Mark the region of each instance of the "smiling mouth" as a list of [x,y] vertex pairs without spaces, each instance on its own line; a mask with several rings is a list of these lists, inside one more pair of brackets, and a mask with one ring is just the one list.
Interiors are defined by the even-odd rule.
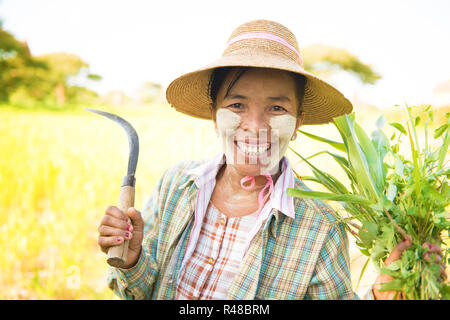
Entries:
[[242,151],[245,155],[254,156],[260,156],[264,154],[269,150],[271,149],[271,143],[257,144],[250,144],[238,141],[234,141],[234,143],[240,151]]

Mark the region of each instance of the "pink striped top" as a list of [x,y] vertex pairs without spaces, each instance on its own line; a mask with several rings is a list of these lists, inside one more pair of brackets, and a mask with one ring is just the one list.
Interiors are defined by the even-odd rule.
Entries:
[[[219,170],[225,162],[225,155],[221,153],[200,166],[186,172],[197,176],[194,182],[199,189],[196,203],[194,219],[194,225],[190,235],[186,252],[181,265],[179,275],[182,275],[187,262],[191,257],[196,246],[205,216],[216,182],[216,176]],[[294,205],[293,198],[287,195],[286,188],[294,188],[294,176],[288,160],[284,155],[280,161],[281,169],[281,174],[277,180],[272,193],[253,227],[250,231],[249,236],[243,248],[242,257],[244,255],[251,241],[263,223],[268,217],[272,209],[276,209],[292,219],[295,219]],[[179,276],[177,283],[181,280]]]

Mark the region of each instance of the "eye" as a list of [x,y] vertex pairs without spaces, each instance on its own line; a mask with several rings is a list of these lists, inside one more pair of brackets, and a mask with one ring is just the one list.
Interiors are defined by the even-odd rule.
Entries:
[[229,104],[228,108],[237,109],[242,109],[242,104],[240,103],[235,103],[230,105]]
[[273,106],[272,109],[274,111],[279,111],[277,112],[282,111],[287,111],[286,109],[280,106],[276,105],[277,106]]

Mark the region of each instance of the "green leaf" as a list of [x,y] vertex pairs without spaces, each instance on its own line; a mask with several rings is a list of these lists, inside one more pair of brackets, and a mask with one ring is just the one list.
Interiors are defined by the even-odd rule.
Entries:
[[324,200],[350,202],[357,203],[365,205],[369,205],[373,203],[369,200],[361,196],[352,194],[336,194],[323,192],[313,191],[308,191],[291,188],[288,188],[287,191],[288,196],[302,198],[307,198],[320,200]]
[[300,130],[297,131],[313,139],[318,141],[327,143],[340,151],[345,152],[346,152],[346,149],[344,143],[338,142],[325,138]]
[[[416,189],[416,197],[419,197],[421,193],[420,194],[421,186],[421,177],[420,173],[422,170],[421,171],[421,166],[419,166],[419,158],[418,151],[416,151],[416,147],[414,143],[413,138],[408,125],[408,130],[409,134],[408,136],[410,141],[411,151],[413,159],[414,166],[413,169],[414,182],[413,182]],[[416,133],[414,126],[413,128],[413,132]],[[415,140],[417,143],[417,138],[415,135]]]
[[398,268],[396,269],[391,269],[387,267],[382,267],[380,270],[380,274],[383,274],[388,275],[392,277],[398,277],[398,271],[397,273]]
[[376,241],[374,246],[372,249],[371,253],[371,257],[373,261],[380,261],[386,254],[385,248],[383,244],[379,241]]
[[364,255],[370,257],[370,253],[369,253],[368,249],[364,248],[365,249],[360,249],[360,252]]
[[361,271],[356,287],[356,290],[359,286],[360,282],[367,267],[370,261],[370,256],[366,261]]
[[397,132],[394,132],[391,137],[390,140],[393,141],[395,139],[396,133]]
[[359,236],[361,240],[365,245],[370,246],[371,246],[373,241],[377,238],[378,231],[378,227],[376,223],[368,221],[364,221],[362,226],[358,233]]
[[383,240],[383,243],[386,248],[389,248],[388,251],[392,251],[391,250],[395,245],[397,243],[395,240],[395,233],[393,225],[390,222],[389,224],[385,224],[381,226],[381,232]]
[[311,167],[316,179],[316,182],[318,182],[323,185],[332,192],[339,192],[345,194],[349,193],[343,184],[338,181],[337,179],[330,175],[322,171],[316,167],[305,158],[291,148],[289,149],[291,150]]
[[398,260],[391,262],[386,268],[393,271],[399,270],[401,266],[402,261],[401,260]]
[[[315,177],[314,178],[310,177],[309,180],[319,183],[326,187],[330,191],[337,194],[349,194],[349,192],[345,186],[337,179],[331,175],[321,170],[316,167],[305,158],[299,154],[291,148],[290,149],[297,155],[310,166]],[[336,160],[343,168],[346,173],[350,179],[353,179],[348,168],[346,168],[345,163],[348,163],[346,159],[340,156],[338,156],[328,152],[320,152],[310,157],[312,157],[322,153],[327,153],[333,156]]]
[[450,300],[450,285],[444,284],[443,284],[441,289],[442,299],[443,300]]
[[401,132],[402,134],[407,135],[406,129],[399,123],[395,122],[393,123],[388,123],[392,126]]
[[343,194],[347,194],[349,193],[345,186],[335,178],[331,175],[324,172],[320,170],[315,169],[311,169],[316,177],[322,184],[323,185],[328,188],[331,192]]
[[355,177],[353,176],[350,165],[349,161],[344,157],[330,152],[326,151],[326,153],[333,157],[335,160],[340,166],[343,169],[351,183],[356,183]]
[[432,186],[426,181],[422,181],[422,184],[421,182],[423,193],[425,194],[429,197],[436,201],[443,203],[447,203],[448,205],[448,199],[447,199],[442,195]]
[[444,141],[441,147],[440,148],[439,160],[438,165],[438,169],[439,171],[442,167],[442,165],[447,154],[450,142],[450,136],[449,131],[447,131],[444,138]]
[[417,116],[415,119],[415,121],[414,126],[418,126],[419,124],[421,119],[420,116]]
[[435,129],[434,133],[434,137],[435,139],[439,137],[448,129],[450,125],[449,124],[445,124],[439,127],[440,128]]
[[374,146],[374,145],[362,128],[355,122],[354,124],[355,132],[359,142],[361,148],[366,158],[369,170],[371,174],[373,180],[374,180],[378,190],[382,190],[384,182],[382,168],[382,163],[380,163],[380,159]]
[[403,281],[399,279],[395,279],[391,281],[383,284],[382,285],[379,291],[402,291],[403,289]]
[[377,153],[378,154],[379,160],[378,160],[381,165],[382,173],[382,180],[386,180],[386,169],[384,163],[384,159],[387,153],[389,152],[390,148],[389,141],[382,131],[381,130],[377,130],[373,132],[372,133],[371,137]]
[[385,210],[390,210],[393,205],[393,201],[389,200],[386,196],[387,195],[383,195],[382,199],[381,200],[383,208],[382,210],[384,211]]
[[366,197],[375,202],[377,202],[381,191],[377,190],[376,185],[372,179],[366,157],[361,149],[356,136],[354,126],[354,114],[350,115],[344,114],[344,115],[333,119],[335,124],[341,135],[347,148],[348,157],[352,168],[352,172],[356,179],[355,179],[359,189],[363,191]]
[[317,177],[307,176],[302,176],[302,180],[305,181],[312,181],[320,184],[322,182],[316,178]]

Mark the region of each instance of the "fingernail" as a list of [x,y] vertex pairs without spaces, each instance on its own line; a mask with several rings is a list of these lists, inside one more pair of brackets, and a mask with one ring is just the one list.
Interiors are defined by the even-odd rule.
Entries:
[[128,225],[127,227],[127,231],[130,231],[131,227],[131,225]]
[[126,239],[127,237],[128,239],[130,235],[127,231],[125,234]]
[[123,239],[120,237],[119,237],[117,238],[117,242],[119,242]]

